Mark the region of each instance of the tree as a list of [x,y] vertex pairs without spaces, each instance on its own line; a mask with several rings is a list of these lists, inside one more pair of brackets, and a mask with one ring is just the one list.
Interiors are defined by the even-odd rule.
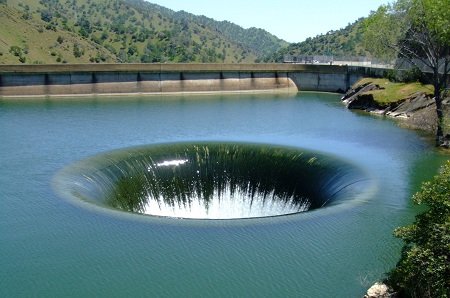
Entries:
[[73,53],[74,57],[78,58],[84,55],[84,50],[78,43],[74,43],[73,48]]
[[41,11],[41,19],[46,22],[51,22],[51,21],[53,18],[53,13],[50,11],[46,9],[45,9]]
[[[436,105],[436,111],[438,120],[436,132],[436,145],[440,145],[444,142],[443,123],[442,94],[446,87],[448,74],[450,70],[450,2],[446,0],[399,0],[395,3],[382,6],[375,12],[370,15],[366,22],[365,41],[367,50],[379,58],[404,58],[412,64],[422,69],[422,71],[431,72],[431,77],[434,88],[434,98]],[[429,69],[424,70],[423,66]]]
[[138,52],[138,48],[137,47],[134,43],[132,44],[128,47],[128,52],[127,50],[128,56],[132,56],[136,54]]
[[406,242],[402,252],[401,258],[396,267],[389,273],[388,282],[403,297],[450,297],[450,182],[450,159],[443,167],[439,175],[435,176],[433,180],[423,184],[421,190],[412,198],[416,204],[426,204],[428,208],[426,212],[416,216],[416,221],[412,225],[395,229],[394,234]]

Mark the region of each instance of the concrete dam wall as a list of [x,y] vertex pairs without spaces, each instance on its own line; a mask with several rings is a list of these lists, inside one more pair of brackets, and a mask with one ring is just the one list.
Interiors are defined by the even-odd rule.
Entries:
[[60,96],[124,94],[154,94],[220,92],[296,92],[300,90],[312,91],[345,92],[356,80],[374,70],[361,68],[351,69],[346,66],[279,64],[86,64],[68,65],[60,64],[58,65],[0,65],[0,97]]

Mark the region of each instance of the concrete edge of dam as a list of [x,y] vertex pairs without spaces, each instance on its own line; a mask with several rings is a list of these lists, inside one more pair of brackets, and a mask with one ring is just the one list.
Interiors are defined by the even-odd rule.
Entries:
[[381,75],[383,70],[358,67],[327,65],[269,64],[73,64],[69,65],[60,64],[56,65],[0,65],[0,98],[28,97],[112,95],[131,94],[156,95],[165,94],[265,92],[289,92],[308,91],[343,92],[361,77],[369,75]]

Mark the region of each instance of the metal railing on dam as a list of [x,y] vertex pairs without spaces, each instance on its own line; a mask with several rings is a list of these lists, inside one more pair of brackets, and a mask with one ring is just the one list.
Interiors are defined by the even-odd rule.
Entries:
[[43,96],[109,94],[149,94],[223,92],[296,92],[300,90],[338,92],[346,91],[358,78],[369,75],[376,76],[382,75],[383,70],[377,68],[331,65],[274,64],[75,64],[35,65],[0,65],[0,97],[12,97]]
[[391,69],[395,67],[396,61],[387,59],[379,59],[371,57],[361,56],[347,56],[325,55],[284,55],[283,61],[284,63],[305,64],[319,64],[338,65],[361,66],[375,68],[380,68]]

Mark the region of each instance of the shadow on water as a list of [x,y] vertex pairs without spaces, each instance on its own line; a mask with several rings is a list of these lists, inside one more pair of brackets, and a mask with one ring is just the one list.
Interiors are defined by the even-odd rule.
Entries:
[[187,218],[218,219],[248,218],[274,216],[303,212],[335,204],[340,201],[349,199],[364,191],[368,179],[361,170],[336,158],[303,149],[259,144],[229,143],[175,143],[125,149],[103,154],[80,162],[62,171],[59,175],[59,188],[77,198],[104,206],[125,211],[151,215]]

